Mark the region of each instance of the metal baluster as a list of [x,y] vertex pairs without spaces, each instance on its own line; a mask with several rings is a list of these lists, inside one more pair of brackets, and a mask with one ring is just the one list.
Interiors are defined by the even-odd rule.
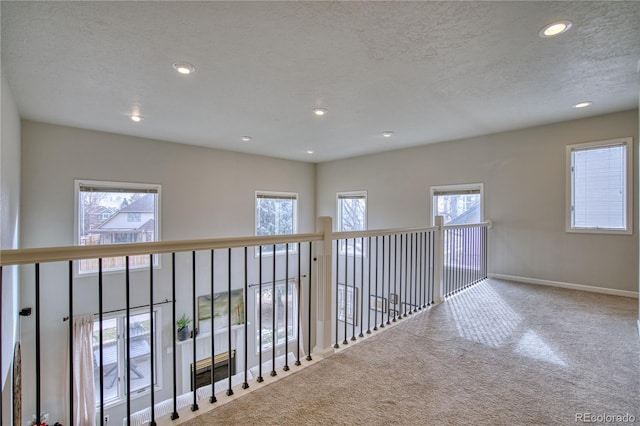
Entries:
[[387,299],[387,319],[386,323],[387,325],[391,324],[390,317],[390,308],[391,304],[390,304],[391,282],[391,235],[388,235],[388,259],[387,264],[388,274],[387,273],[388,278],[387,281],[389,286],[388,291],[389,295]]
[[193,402],[191,406],[191,411],[197,411],[199,408],[197,402],[196,372],[197,360],[197,352],[196,348],[197,342],[197,329],[195,325],[196,323],[196,297],[197,292],[196,287],[196,252],[192,250],[192,315],[194,326],[192,333],[193,335],[192,347],[193,353],[193,362],[191,372],[191,387],[193,391]]
[[[74,412],[73,395],[74,387],[73,383],[74,361],[73,352],[74,354],[73,335],[73,279],[73,263],[70,259],[68,266],[69,306],[69,361],[69,402],[70,406],[69,419],[71,425],[74,425]],[[103,406],[101,403],[100,408],[101,425],[103,421]],[[2,418],[0,415],[0,423],[2,423]]]
[[382,269],[381,273],[382,277],[382,288],[381,299],[383,303],[381,315],[381,319],[380,328],[385,328],[384,319],[385,307],[388,313],[388,306],[385,306],[385,294],[386,296],[385,289],[385,237],[383,234],[382,239]]
[[335,315],[335,342],[334,347],[335,349],[339,348],[339,330],[338,317],[339,307],[338,303],[339,287],[339,263],[340,265],[339,258],[339,240],[336,240],[336,275],[335,280],[336,284]]
[[364,279],[364,237],[360,237],[361,241],[361,274],[360,287],[361,291],[360,292],[360,296],[358,301],[360,310],[360,330],[359,337],[364,337],[363,330],[363,301]]
[[[248,268],[247,264],[248,260],[247,251],[248,249],[246,245],[244,248],[244,304],[245,308],[243,313],[244,327],[244,381],[242,385],[242,389],[246,389],[249,388],[248,379],[248,325],[247,311],[246,306],[248,306]],[[212,330],[212,335],[211,339],[214,340],[213,329]],[[229,299],[231,299],[231,293],[229,293]]]
[[403,285],[403,280],[402,282],[403,274],[403,247],[404,235],[400,233],[400,244],[399,248],[400,254],[400,259],[399,266],[400,264],[399,273],[399,286],[398,309],[398,319],[402,319],[404,317],[402,309],[404,304],[403,301],[403,291],[402,293]]
[[275,369],[276,349],[276,337],[277,339],[276,330],[276,266],[276,245],[274,244],[272,248],[273,252],[272,269],[272,369],[270,373],[272,377],[278,375]]
[[215,253],[213,249],[210,252],[210,266],[211,272],[210,287],[210,291],[211,329],[211,356],[212,360],[211,377],[211,395],[209,398],[209,403],[214,403],[218,401],[215,395],[215,376],[213,367],[215,363],[215,310],[214,305],[215,283]]
[[[100,415],[101,425],[104,425],[104,362],[103,345],[104,341],[103,330],[103,259],[99,257],[98,262],[98,299],[99,333],[99,375],[100,397]],[[69,424],[73,424],[72,418]]]
[[[262,369],[262,354],[263,350],[262,339],[263,330],[262,321],[262,303],[263,291],[262,287],[263,281],[263,251],[262,253],[263,247],[261,244],[259,247],[259,271],[258,312],[258,320],[259,358],[258,373],[257,382],[259,383],[263,382]],[[273,302],[273,296],[272,299]]]
[[[352,282],[353,288],[351,304],[352,308],[352,335],[351,340],[354,341],[356,340],[355,333],[356,316],[357,312],[356,311],[356,306],[357,308],[355,297],[356,299],[356,239],[354,236],[353,241],[353,280]],[[347,317],[347,310],[346,297],[345,300],[345,321]],[[346,286],[345,288],[345,297],[346,295]]]
[[418,233],[416,236],[417,266],[416,270],[417,276],[417,296],[416,305],[418,305],[418,310],[422,310],[422,294],[423,284],[422,277],[423,279],[422,270],[423,261],[422,244],[422,233]]
[[394,233],[394,297],[395,301],[394,308],[394,314],[392,322],[396,322],[397,320],[398,308],[400,300],[399,300],[397,288],[398,279],[397,278],[398,273],[397,262],[398,247],[397,240],[398,235]]
[[301,328],[302,326],[300,317],[301,295],[301,288],[302,284],[301,279],[301,244],[302,243],[298,242],[297,247],[298,252],[297,265],[298,276],[297,279],[297,301],[298,311],[296,316],[296,320],[297,328],[296,326],[297,334],[297,339],[296,337],[297,345],[297,349],[296,360],[294,365],[299,366],[301,365],[300,358],[300,340]]
[[414,267],[413,263],[414,259],[413,246],[413,233],[411,233],[409,237],[410,237],[409,248],[410,249],[409,254],[409,267],[408,271],[409,277],[409,299],[410,303],[409,314],[411,314],[415,311],[414,306],[414,295],[415,291],[413,277],[414,279]]
[[[348,344],[347,337],[347,305],[348,307],[347,299],[348,277],[348,239],[345,238],[344,243],[345,250],[344,257],[344,291],[342,300],[343,304],[343,310],[344,316],[343,320],[344,324],[344,336],[343,343],[344,345]],[[337,295],[340,293],[338,291]]]
[[35,345],[35,351],[36,363],[35,367],[36,379],[36,415],[39,423],[41,412],[41,374],[40,351],[40,277],[40,264],[36,262],[35,267],[35,336],[36,340]]
[[308,343],[308,353],[306,358],[309,362],[312,360],[311,353],[311,325],[312,317],[311,319],[312,289],[312,243],[313,242],[309,241],[309,271],[308,275],[309,279],[308,309],[308,335],[307,339]]
[[368,328],[366,333],[371,335],[370,322],[370,316],[371,308],[370,304],[371,298],[371,245],[371,238],[369,235],[368,240],[368,284],[367,305],[368,307],[367,311],[368,315],[367,314],[368,319],[367,324]]
[[376,256],[375,263],[375,299],[376,304],[374,307],[374,327],[373,329],[374,331],[378,329],[377,324],[377,317],[378,295],[378,259],[379,261],[378,251],[379,245],[378,241],[378,236],[376,236],[375,239],[376,246],[375,253],[375,258]]
[[127,425],[131,424],[131,398],[130,363],[130,260],[129,256],[125,256],[125,297],[126,311],[125,332],[126,340],[125,344],[126,352],[126,403]]
[[[232,387],[232,338],[231,334],[232,328],[232,308],[231,301],[232,279],[232,249],[228,247],[228,283],[227,312],[228,316],[227,320],[228,352],[228,358],[229,362],[227,363],[228,387],[225,395],[230,396],[234,394]],[[194,349],[194,359],[195,357],[195,347]],[[274,251],[274,259],[275,257],[275,249]],[[194,396],[195,394],[195,386],[194,388]]]
[[154,337],[155,333],[155,324],[153,308],[154,308],[154,297],[153,286],[154,282],[153,277],[153,268],[154,264],[153,259],[153,254],[149,254],[149,261],[150,266],[149,271],[150,275],[149,292],[149,305],[150,327],[150,397],[151,417],[150,426],[156,426],[155,417],[155,410],[152,408],[155,407],[155,341]]
[[[179,417],[177,410],[177,367],[176,352],[177,354],[176,345],[176,334],[175,330],[172,334],[172,343],[173,389],[173,410],[170,417],[173,421]],[[172,324],[176,324],[176,255],[174,251],[172,254]]]
[[285,248],[285,304],[284,308],[285,312],[285,350],[283,371],[289,371],[288,360],[288,342],[289,338],[288,333],[289,292],[289,243],[286,243]]

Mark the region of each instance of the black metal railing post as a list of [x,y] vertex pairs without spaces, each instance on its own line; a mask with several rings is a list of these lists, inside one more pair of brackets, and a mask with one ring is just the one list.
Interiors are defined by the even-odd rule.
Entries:
[[301,290],[302,284],[301,280],[302,276],[301,269],[301,244],[299,241],[297,244],[297,273],[297,306],[298,312],[296,312],[297,335],[296,340],[297,344],[296,346],[297,348],[295,366],[301,366],[300,357],[300,348],[301,328],[302,328],[300,307],[302,306],[301,297]]
[[339,245],[340,241],[336,239],[336,256],[335,254],[336,262],[336,275],[335,280],[336,284],[335,311],[335,343],[333,347],[336,349],[339,348],[339,332],[338,328],[339,306],[338,301],[339,297],[339,263],[340,265],[339,258]]
[[37,421],[40,422],[41,408],[41,380],[40,339],[40,264],[36,262],[35,267],[35,340],[35,357],[36,365],[35,363],[36,385],[36,413]]
[[[172,421],[179,418],[177,410],[177,381],[176,377],[177,375],[176,368],[177,370],[176,351],[176,331],[174,327],[172,335],[172,370],[173,410],[170,417]],[[175,326],[176,322],[176,254],[174,251],[172,254],[172,295],[172,326]]]
[[288,345],[289,337],[288,333],[289,307],[289,243],[286,243],[285,248],[285,307],[285,328],[284,326],[285,334],[285,353],[283,371],[289,371],[288,360]]
[[272,248],[273,252],[272,267],[272,331],[271,329],[272,337],[272,368],[270,374],[273,377],[277,375],[275,363],[276,363],[276,341],[277,337],[276,326],[277,328],[276,319],[276,245],[274,244]]
[[211,357],[212,361],[211,376],[211,394],[208,402],[213,403],[217,402],[217,399],[215,395],[215,372],[213,367],[215,359],[215,307],[214,303],[215,287],[215,252],[212,248],[210,251],[210,293],[211,327]]
[[[249,388],[248,379],[248,320],[247,316],[248,296],[248,254],[248,249],[246,245],[244,249],[244,306],[245,306],[243,314],[244,326],[244,381],[242,385],[242,389],[246,389]],[[214,340],[213,329],[211,337],[212,341]],[[229,299],[231,299],[231,293],[229,293]],[[212,320],[213,318],[213,311],[212,313]],[[214,355],[212,351],[212,358]]]
[[194,327],[192,333],[192,349],[193,353],[192,362],[192,366],[190,370],[191,374],[191,387],[193,392],[193,396],[191,408],[191,411],[197,411],[199,408],[197,401],[196,371],[197,365],[197,336],[196,317],[197,313],[196,308],[197,288],[196,283],[196,253],[195,249],[192,253],[192,315]]
[[127,425],[131,425],[131,394],[130,371],[130,356],[131,352],[130,343],[130,260],[129,256],[125,256],[125,295],[126,327],[125,334],[126,342],[125,340],[126,356],[126,403]]
[[[69,260],[68,269],[68,283],[69,325],[69,403],[70,410],[69,415],[69,421],[72,426],[74,423],[74,405],[73,401],[74,383],[73,379],[74,367],[74,352],[73,315],[73,262]],[[99,413],[102,423],[103,415],[103,408],[102,404],[99,408]],[[2,422],[2,418],[0,416],[0,423]]]
[[312,243],[310,240],[309,245],[309,271],[308,275],[309,279],[308,309],[308,350],[306,359],[310,361],[312,360],[311,351],[311,331],[312,323],[311,325],[312,318],[311,314],[312,302]]
[[[344,329],[343,344],[346,345],[348,344],[347,337],[347,309],[348,305],[347,300],[348,276],[348,239],[345,238],[344,243],[345,250],[344,255],[344,283],[343,287],[344,291],[342,299],[343,307],[343,313]],[[339,290],[339,284],[337,287],[338,291],[336,294],[338,300]]]
[[[361,243],[361,261],[360,290],[359,298],[358,303],[359,303],[360,321],[360,330],[359,337],[364,337],[363,330],[363,311],[364,303],[363,305],[364,281],[364,258],[365,260],[364,251],[364,237],[361,237],[360,241]],[[354,320],[356,314],[354,311]]]
[[[258,353],[259,357],[257,382],[259,383],[263,382],[264,379],[262,375],[262,356],[263,348],[262,337],[263,333],[262,316],[262,304],[263,290],[262,286],[263,282],[263,247],[261,244],[259,247],[259,278],[258,301]],[[272,295],[272,302],[274,298]]]
[[149,259],[149,305],[150,327],[150,402],[151,420],[148,426],[156,426],[155,417],[155,339],[154,300],[154,293],[153,284],[154,286],[153,271],[154,265],[153,258],[153,254],[149,254]]
[[[176,377],[177,375],[176,368],[177,370],[176,351],[176,332],[174,327],[172,335],[172,374],[173,406],[173,410],[170,417],[172,421],[179,418],[177,410],[177,381]],[[176,322],[176,254],[174,251],[172,254],[172,304],[172,325],[175,326]]]
[[[227,359],[229,360],[227,367],[228,381],[228,388],[226,392],[226,396],[230,396],[234,394],[232,387],[232,338],[231,334],[232,328],[232,304],[231,300],[232,282],[232,249],[228,247],[228,286],[227,309],[228,317],[227,319],[228,355]],[[275,256],[275,250],[274,252],[274,258]],[[195,366],[195,360],[194,363]]]

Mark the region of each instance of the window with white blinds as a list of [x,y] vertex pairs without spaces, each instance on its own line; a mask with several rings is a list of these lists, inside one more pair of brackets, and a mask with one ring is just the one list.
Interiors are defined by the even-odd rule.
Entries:
[[568,199],[567,216],[567,232],[594,232],[631,234],[632,230],[632,152],[632,138],[624,138],[612,140],[567,146]]

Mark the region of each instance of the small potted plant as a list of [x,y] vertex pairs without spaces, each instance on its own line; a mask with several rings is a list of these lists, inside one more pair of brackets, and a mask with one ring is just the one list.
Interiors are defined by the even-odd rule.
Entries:
[[189,325],[191,323],[191,319],[184,314],[176,321],[178,341],[183,341],[188,339],[190,334]]

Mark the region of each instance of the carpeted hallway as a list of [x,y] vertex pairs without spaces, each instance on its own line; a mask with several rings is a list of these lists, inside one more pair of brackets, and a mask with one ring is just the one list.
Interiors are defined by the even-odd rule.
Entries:
[[398,324],[301,371],[225,404],[184,423],[189,426],[219,424],[230,425],[334,425],[446,424],[457,425],[576,424],[576,417],[626,415],[640,425],[640,342],[637,329],[638,301],[633,299],[494,280],[487,280],[431,309],[411,316]]

